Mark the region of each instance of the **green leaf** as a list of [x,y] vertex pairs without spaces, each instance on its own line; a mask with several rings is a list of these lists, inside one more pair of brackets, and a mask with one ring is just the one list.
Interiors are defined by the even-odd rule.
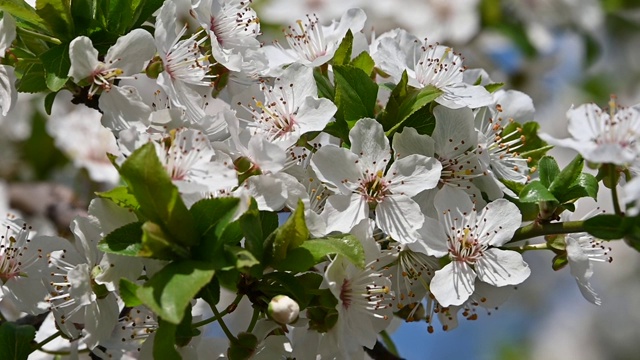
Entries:
[[256,336],[250,333],[243,332],[243,333],[238,334],[237,341],[231,342],[227,353],[229,360],[243,360],[250,359],[254,353],[258,344],[258,340]]
[[52,107],[58,92],[52,92],[48,94],[45,97],[44,101],[45,111],[47,115],[51,115]]
[[36,12],[48,25],[48,26],[56,37],[63,39],[72,40],[74,36],[75,32],[71,10],[71,0],[36,0]]
[[137,297],[136,293],[139,286],[125,278],[121,278],[119,282],[119,293],[124,303],[128,307],[134,307],[142,305],[142,301]]
[[173,260],[180,257],[185,258],[189,258],[189,252],[178,244],[172,242],[160,226],[150,221],[146,221],[142,226],[142,242],[138,252],[138,256],[158,259],[163,260]]
[[214,198],[201,200],[192,205],[189,211],[192,214],[198,233],[204,236],[210,231],[213,230],[218,238],[221,236],[227,226],[231,223],[237,212],[240,199],[228,197],[230,198]]
[[131,194],[126,186],[121,186],[112,189],[105,192],[96,192],[96,195],[101,198],[110,200],[120,207],[134,210],[138,210],[139,205],[135,197]]
[[540,159],[538,164],[539,174],[539,180],[543,184],[547,189],[553,181],[558,175],[560,173],[560,169],[557,163],[553,157],[545,156]]
[[243,248],[236,246],[226,246],[225,249],[227,253],[231,255],[233,259],[235,264],[235,268],[242,273],[246,274],[250,272],[251,268],[257,265],[260,265],[260,262],[247,250]]
[[361,269],[365,267],[365,256],[363,247],[359,240],[350,234],[339,236],[332,236],[320,239],[307,240],[298,248],[290,252],[284,260],[274,265],[275,268],[282,270],[287,269],[291,266],[294,267],[300,263],[300,258],[307,259],[312,259],[312,265],[304,269],[296,269],[293,271],[302,271],[307,270],[314,265],[327,260],[327,255],[342,255],[357,267]]
[[633,225],[634,220],[629,218],[624,217],[613,214],[601,214],[584,221],[584,226],[586,231],[593,236],[600,239],[607,240],[622,239]]
[[0,359],[26,360],[33,350],[31,343],[35,338],[36,329],[30,325],[18,325],[11,322],[4,322],[0,327]]
[[332,101],[334,100],[335,94],[334,86],[328,78],[324,75],[322,73],[317,67],[313,72],[314,77],[318,91],[318,96],[322,98],[326,98]]
[[152,14],[162,6],[165,0],[147,0],[141,2],[140,6],[135,10],[138,15],[133,24],[130,28],[131,29],[139,27],[147,20],[152,16]]
[[200,290],[210,282],[213,277],[215,272],[213,268],[210,264],[202,262],[190,260],[171,262],[157,273],[145,284],[139,288],[136,292],[137,297],[154,312],[172,324],[179,324],[184,316],[185,310],[191,301]]
[[301,200],[299,200],[297,208],[294,212],[281,227],[276,230],[269,238],[266,243],[267,247],[271,250],[266,252],[275,263],[274,265],[286,258],[288,252],[298,247],[309,238],[309,232],[305,222],[304,211],[304,206]]
[[263,259],[264,245],[267,235],[277,228],[278,223],[277,214],[270,212],[260,212],[255,208],[246,212],[240,217],[239,221],[245,240],[245,248],[251,252],[255,258],[260,261]]
[[202,288],[198,295],[200,297],[209,304],[210,307],[217,305],[220,300],[220,284],[216,275],[204,288]]
[[532,181],[523,188],[519,195],[520,201],[524,203],[537,203],[542,201],[551,202],[558,202],[554,195],[539,181]]
[[182,359],[175,346],[177,325],[168,321],[165,319],[160,318],[158,321],[158,327],[155,333],[155,337],[153,345],[153,358],[159,360],[173,360]]
[[33,63],[26,65],[23,74],[17,82],[16,87],[19,92],[32,93],[41,93],[48,92],[49,90],[45,80],[45,71],[43,65],[40,63]]
[[173,184],[166,171],[158,159],[153,143],[147,143],[132,153],[121,166],[120,173],[129,186],[130,193],[134,195],[140,206],[140,211],[144,216],[160,226],[169,236],[168,240],[176,242],[184,246],[190,246],[198,243],[199,239],[195,224],[191,214],[183,202],[177,188]]
[[552,260],[552,268],[555,272],[563,268],[567,265],[568,265],[568,259],[566,254],[557,254]]
[[528,164],[530,168],[538,165],[538,161],[553,147],[544,142],[537,134],[540,126],[537,122],[531,121],[525,123],[522,125],[516,122],[513,122],[507,125],[502,132],[502,136],[508,138],[507,135],[512,133],[524,138],[524,144],[518,148],[520,157],[529,160]]
[[361,69],[348,65],[337,65],[333,67],[335,79],[335,100],[338,110],[335,116],[338,121],[345,121],[350,129],[354,126],[357,121],[362,118],[373,118],[376,103],[378,88],[377,84]]
[[590,197],[597,201],[597,195],[599,186],[598,181],[593,175],[586,173],[581,173],[573,184],[566,191],[559,195],[558,200],[562,203],[577,199],[584,197]]
[[40,55],[41,60],[44,66],[47,86],[52,92],[56,92],[63,88],[69,78],[68,73],[70,68],[69,43],[64,43],[52,47],[44,53]]
[[375,63],[371,56],[367,51],[363,51],[351,61],[351,65],[362,70],[367,74],[371,76],[375,67]]
[[584,159],[579,155],[577,155],[572,162],[567,165],[553,180],[549,186],[548,189],[556,198],[560,198],[571,186],[578,178],[582,172],[583,167],[584,163]]
[[76,29],[76,34],[85,34],[92,24],[96,16],[97,8],[98,10],[97,1],[99,0],[72,0],[71,5],[71,12],[72,16]]
[[30,6],[23,0],[0,0],[0,10],[5,11],[10,14],[14,17],[20,20],[32,25],[37,28],[43,30],[48,28],[47,24],[36,12],[34,8]]
[[484,86],[485,88],[488,92],[493,93],[498,90],[502,88],[505,84],[503,83],[492,83]]
[[118,34],[124,34],[136,22],[138,14],[136,14],[136,11],[143,1],[139,0],[110,0],[109,5],[109,10],[107,20],[107,27],[108,31]]
[[127,256],[138,256],[142,246],[142,236],[143,238],[142,222],[135,222],[133,223],[127,224],[113,231],[98,243],[98,249],[104,252],[117,254]]
[[350,62],[353,44],[353,35],[351,31],[352,30],[348,30],[336,51],[332,60],[332,65],[344,65]]

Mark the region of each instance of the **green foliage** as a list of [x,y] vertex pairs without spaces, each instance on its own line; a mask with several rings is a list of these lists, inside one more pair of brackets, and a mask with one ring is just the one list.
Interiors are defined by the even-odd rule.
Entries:
[[127,182],[130,192],[136,199],[140,206],[140,212],[147,218],[158,226],[167,236],[167,240],[183,246],[189,246],[197,244],[199,239],[193,217],[183,202],[177,188],[173,184],[166,171],[158,159],[153,144],[148,143],[132,153],[122,165],[120,172],[123,179]]
[[142,301],[138,298],[136,294],[139,287],[138,285],[130,281],[125,278],[121,278],[119,282],[119,290],[120,296],[124,303],[128,307],[134,307],[142,305]]
[[31,343],[35,338],[36,329],[30,325],[18,325],[11,322],[4,322],[0,327],[0,359],[22,360],[22,359],[26,360],[33,349],[32,348]]
[[254,334],[250,333],[243,332],[238,335],[237,341],[232,341],[228,350],[227,355],[230,360],[243,360],[251,358],[258,344],[258,340]]
[[110,200],[120,207],[133,210],[136,210],[140,207],[134,195],[131,194],[126,186],[120,186],[104,192],[97,192],[96,195],[101,198]]
[[268,265],[276,266],[287,257],[288,252],[298,247],[309,238],[309,231],[306,225],[304,214],[304,205],[300,199],[296,209],[283,225],[270,234],[265,243],[265,259]]
[[153,347],[153,358],[160,360],[172,360],[181,359],[181,355],[177,351],[175,346],[177,325],[162,318],[158,318],[158,327],[155,333],[155,337]]
[[332,62],[333,65],[346,65],[350,63],[353,45],[353,36],[352,31],[348,30],[344,37],[339,46],[336,50],[333,57]]
[[136,296],[153,311],[166,321],[173,324],[179,324],[182,320],[186,309],[190,302],[200,290],[210,282],[214,275],[215,271],[212,265],[204,262],[189,260],[183,260],[170,263],[157,273],[146,283],[136,290]]
[[[408,85],[408,77],[405,70],[400,81],[392,91],[386,107],[378,116],[377,119],[382,125],[388,137],[392,136],[395,132],[401,132],[404,127],[410,125],[415,128],[421,134],[425,134],[430,135],[435,125],[435,121],[428,106],[443,93],[433,86],[429,86],[419,89],[412,87]],[[425,128],[424,124],[430,124]],[[426,113],[422,111],[426,109]],[[413,117],[419,114],[419,116]]]
[[143,229],[142,231],[143,222],[135,222],[123,226],[113,231],[98,243],[98,249],[104,252],[117,254],[127,256],[141,256]]
[[338,65],[333,67],[335,79],[335,103],[338,108],[337,112],[335,116],[337,122],[346,122],[350,130],[360,118],[375,118],[374,110],[376,103],[378,89],[378,85],[361,69],[351,65]]
[[298,247],[289,252],[284,260],[276,264],[276,268],[282,270],[301,271],[305,271],[315,265],[328,259],[327,255],[342,255],[357,267],[363,270],[365,263],[365,256],[363,247],[359,240],[353,236],[348,234],[339,236],[331,236],[319,239],[307,240]]

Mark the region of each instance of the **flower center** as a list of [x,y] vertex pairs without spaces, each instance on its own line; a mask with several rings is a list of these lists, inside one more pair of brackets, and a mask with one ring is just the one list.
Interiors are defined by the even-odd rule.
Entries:
[[456,236],[448,238],[447,244],[450,256],[453,261],[462,261],[472,265],[483,255],[483,251],[488,247],[479,243],[477,235],[472,232],[470,228],[466,227],[465,228],[456,230]]
[[368,174],[360,183],[360,185],[357,191],[359,193],[363,196],[370,205],[375,205],[383,201],[385,197],[391,194],[388,181],[384,178],[382,169],[377,172]]

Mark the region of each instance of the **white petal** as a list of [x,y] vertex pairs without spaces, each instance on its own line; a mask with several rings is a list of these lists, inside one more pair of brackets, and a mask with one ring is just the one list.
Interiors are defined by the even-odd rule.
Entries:
[[10,47],[16,36],[16,24],[15,19],[6,11],[2,11],[2,17],[0,20],[0,58],[4,58],[5,56],[6,49]]
[[110,68],[118,68],[123,71],[123,75],[127,76],[136,74],[142,71],[146,61],[150,60],[156,54],[156,49],[153,38],[148,31],[141,29],[134,29],[129,33],[119,38],[113,46],[109,49],[105,58],[105,64]]
[[443,226],[440,222],[425,216],[423,226],[418,231],[419,236],[417,241],[407,245],[411,250],[439,258],[444,256],[448,253],[447,240],[447,236],[444,231]]
[[352,145],[351,150],[353,153],[359,155],[363,164],[363,167],[372,171],[384,170],[390,157],[390,146],[383,129],[382,125],[373,119],[365,118],[359,120],[351,130],[349,136]]
[[256,176],[251,176],[247,181],[249,186],[249,190],[251,194],[256,200],[259,210],[272,211],[276,211],[281,210],[287,199],[287,192],[282,181],[273,177],[265,175],[260,175]]
[[100,63],[98,59],[99,52],[94,48],[91,40],[85,36],[81,36],[74,39],[70,44],[69,53],[71,65],[68,75],[73,78],[76,82],[90,77],[96,69],[98,69]]
[[111,336],[112,332],[118,321],[119,310],[116,298],[114,294],[110,293],[106,298],[98,299],[93,303],[86,307],[84,329],[87,334],[83,339],[89,349],[93,348],[101,341],[107,340]]
[[510,240],[515,232],[521,225],[521,213],[517,206],[509,201],[504,199],[499,199],[488,204],[478,215],[479,228],[476,233],[482,238],[481,242],[494,246],[501,246]]
[[297,122],[300,128],[300,133],[303,134],[313,131],[320,131],[324,129],[337,111],[337,106],[327,99],[317,99],[310,97],[306,97],[298,110],[296,116]]
[[584,298],[588,301],[595,305],[601,305],[601,300],[597,294],[591,286],[592,285],[588,282],[582,282],[576,278],[576,281],[578,285],[580,291]]
[[517,252],[508,250],[503,250],[495,248],[491,248],[484,251],[483,256],[475,263],[475,269],[480,280],[494,286],[518,285],[527,279],[531,273],[530,269],[523,259],[521,254]]
[[328,198],[322,215],[326,220],[327,225],[326,232],[336,231],[345,233],[349,231],[364,219],[368,217],[369,211],[369,207],[362,196],[358,194],[352,194],[348,195],[333,195]]
[[414,242],[418,237],[417,230],[421,228],[424,221],[424,217],[420,211],[419,205],[409,197],[405,195],[391,195],[384,198],[384,200],[378,204],[375,210],[376,218],[376,222],[381,229],[388,234],[395,240],[401,243],[407,243]]
[[434,276],[430,284],[430,290],[442,307],[447,307],[453,305],[460,305],[465,302],[474,291],[474,284],[476,277],[476,273],[464,262],[452,261],[443,268],[436,271]]
[[440,179],[442,167],[441,163],[437,159],[415,154],[403,158],[397,159],[390,167],[385,178],[390,182],[389,189],[392,193],[405,195],[412,197],[424,190],[436,187]]
[[5,117],[13,107],[17,100],[17,91],[15,87],[16,77],[15,78],[14,68],[9,66],[4,65],[0,65],[0,114]]
[[455,214],[460,214],[461,217],[464,217],[463,213],[469,214],[474,209],[474,205],[471,200],[468,194],[463,191],[453,187],[445,186],[436,193],[434,200],[434,204],[440,218],[444,213],[450,210]]
[[395,156],[401,158],[413,154],[417,154],[433,158],[435,149],[434,151],[435,141],[429,136],[419,134],[416,129],[409,127],[405,127],[401,133],[396,133],[393,138],[392,146],[394,150]]
[[302,65],[294,63],[282,72],[284,73],[275,81],[274,88],[282,87],[287,93],[291,92],[289,102],[293,108],[299,107],[307,97],[317,97],[317,87],[313,75],[313,69]]
[[327,145],[320,148],[313,156],[311,160],[311,164],[312,168],[320,180],[331,184],[344,194],[348,194],[352,192],[352,188],[345,184],[344,179],[351,183],[356,183],[361,175],[360,167],[356,165],[360,160],[357,155],[343,148],[338,147],[334,145]]
[[589,260],[589,258],[580,245],[579,241],[575,236],[577,235],[568,235],[565,237],[567,256],[569,263],[571,275],[575,277],[578,282],[583,283],[587,283],[593,274],[593,268]]
[[432,136],[435,141],[435,145],[436,153],[441,156],[452,157],[460,154],[471,148],[477,147],[477,134],[474,125],[474,118],[473,114],[469,108],[465,108],[454,110],[441,106],[437,106],[434,110],[434,115],[436,119],[436,125]]
[[103,113],[102,124],[113,131],[119,131],[130,127],[134,124],[148,125],[150,115],[152,111],[150,107],[144,102],[138,93],[136,88],[131,86],[112,86],[110,90],[102,93],[99,99],[99,106]]
[[448,86],[442,89],[445,93],[436,99],[436,102],[451,109],[457,109],[465,107],[475,109],[483,106],[487,106],[493,103],[493,99],[490,93],[482,86],[475,86],[463,83],[459,83],[452,86]]

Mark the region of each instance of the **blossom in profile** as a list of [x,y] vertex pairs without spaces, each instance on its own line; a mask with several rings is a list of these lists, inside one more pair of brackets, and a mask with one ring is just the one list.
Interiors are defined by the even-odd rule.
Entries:
[[585,160],[594,163],[610,163],[618,165],[628,165],[638,158],[640,151],[638,144],[640,137],[640,110],[634,107],[628,108],[617,106],[613,97],[611,98],[609,111],[604,110],[592,103],[573,107],[567,112],[568,128],[571,138],[557,139],[547,134],[540,134],[541,138],[550,144],[572,149],[580,153]]
[[566,252],[571,274],[575,279],[582,294],[586,300],[596,305],[601,305],[601,300],[590,284],[590,279],[593,274],[593,263],[598,262],[612,262],[612,257],[608,255],[612,249],[603,245],[603,241],[596,239],[592,236],[586,233],[578,233],[576,234],[569,234],[565,235]]

